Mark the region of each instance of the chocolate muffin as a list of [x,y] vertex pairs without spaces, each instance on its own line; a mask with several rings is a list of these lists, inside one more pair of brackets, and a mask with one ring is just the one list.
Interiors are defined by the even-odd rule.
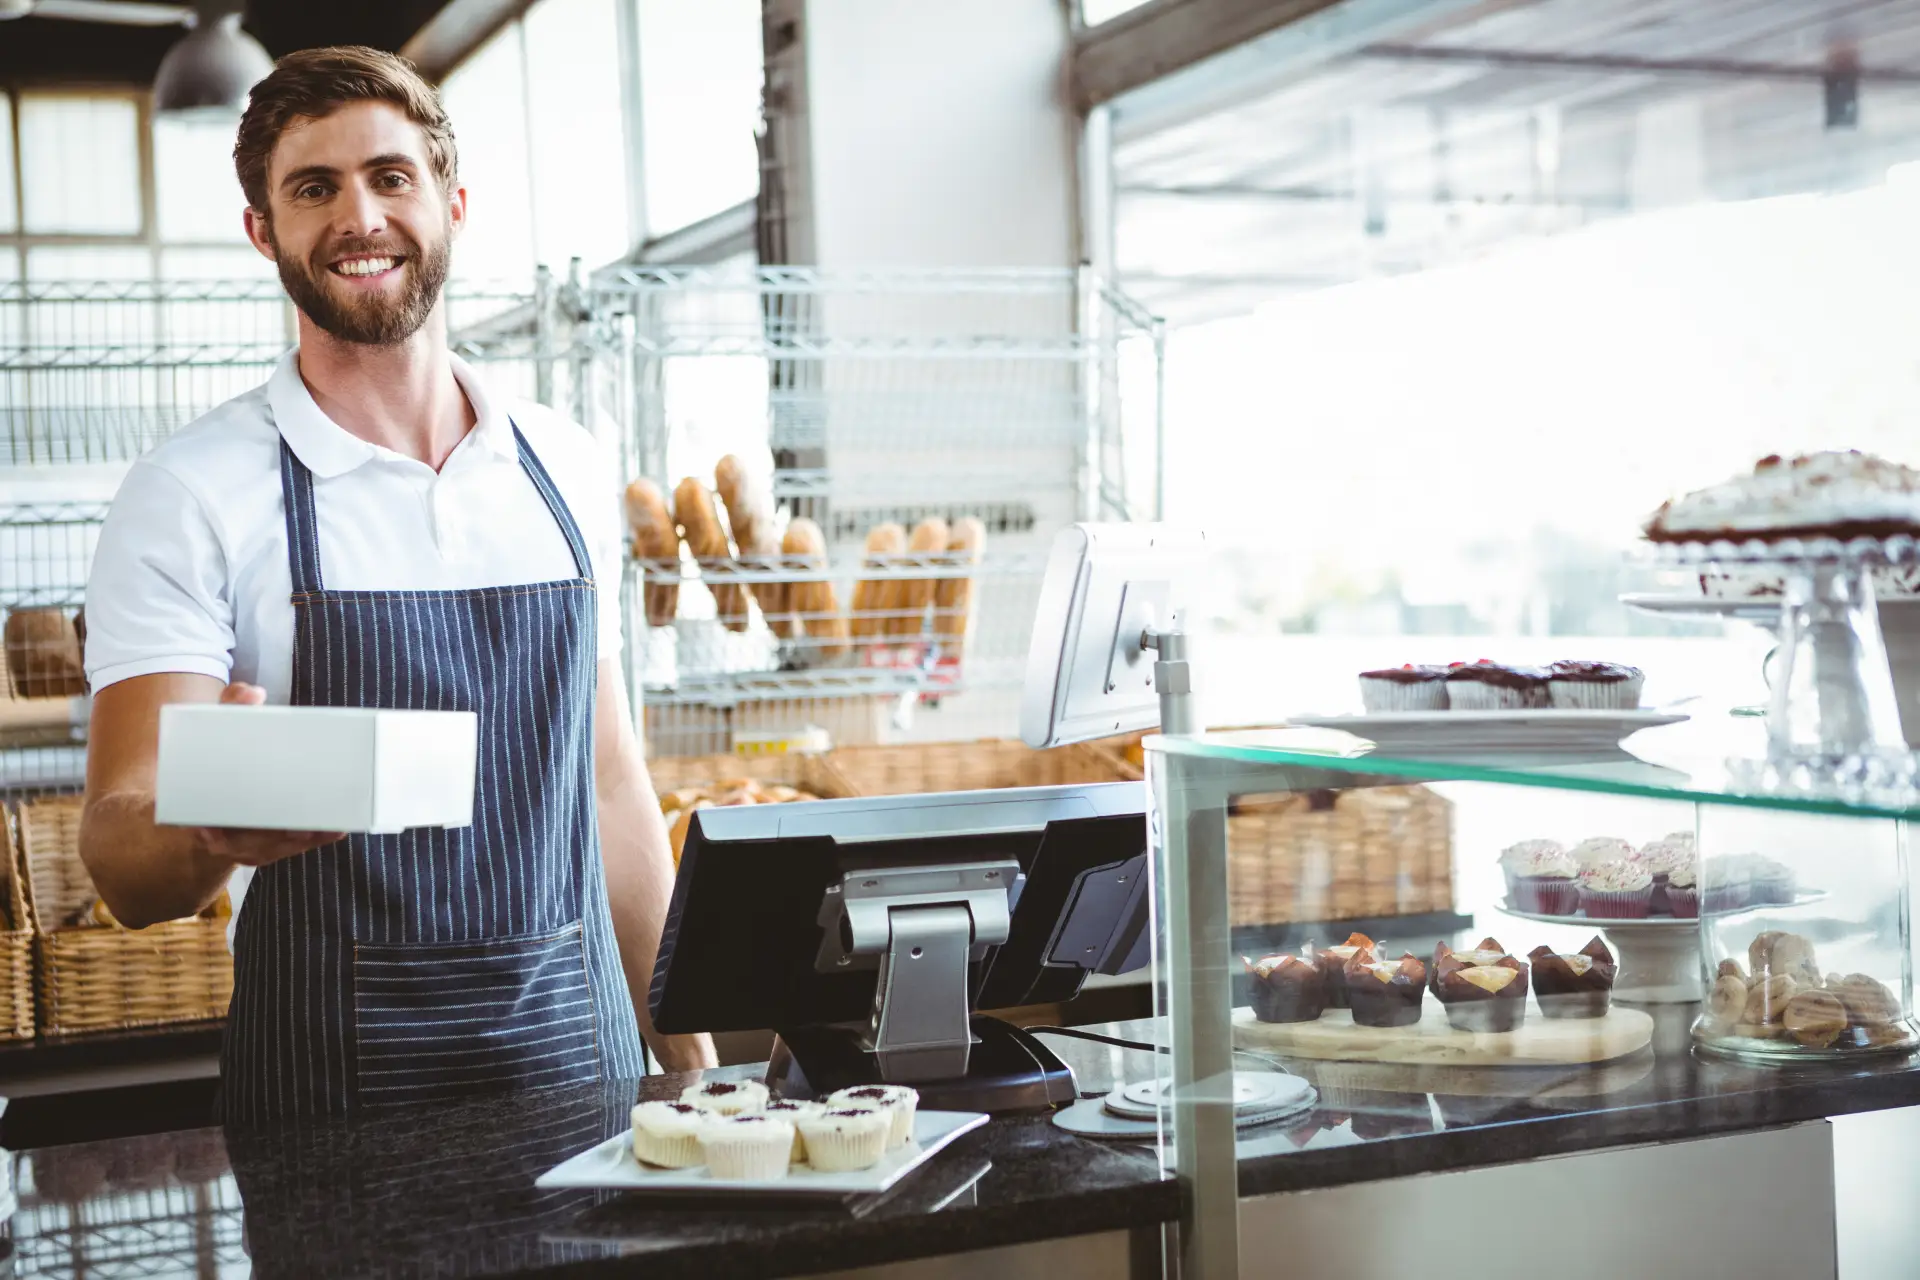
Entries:
[[1342,972],[1354,1023],[1359,1026],[1378,1027],[1398,1027],[1412,1025],[1420,1020],[1426,988],[1426,966],[1410,953],[1405,953],[1398,962],[1379,961],[1370,946],[1358,951],[1349,959]]
[[1251,1003],[1255,1018],[1263,1023],[1291,1023],[1317,1020],[1327,1006],[1327,987],[1323,974],[1313,961],[1287,955],[1271,955],[1252,962],[1243,957],[1243,962],[1252,978]]
[[1526,1008],[1527,966],[1508,954],[1490,937],[1472,951],[1454,952],[1443,943],[1436,948],[1432,987],[1454,1029],[1475,1032],[1511,1032],[1524,1022]]
[[1321,973],[1328,1008],[1348,1008],[1348,999],[1342,971],[1353,955],[1363,949],[1370,949],[1375,944],[1368,936],[1356,932],[1349,935],[1345,943],[1324,949],[1315,949],[1310,942],[1303,954],[1310,957]]
[[1644,680],[1643,673],[1637,668],[1612,662],[1567,660],[1554,662],[1549,667],[1549,701],[1554,708],[1586,710],[1631,710],[1638,708]]
[[1604,1017],[1608,1013],[1617,970],[1614,957],[1597,934],[1580,952],[1569,954],[1556,953],[1546,946],[1536,947],[1529,955],[1533,990],[1543,1015],[1549,1018],[1587,1019]]
[[1445,710],[1448,704],[1445,667],[1409,664],[1401,667],[1369,671],[1360,674],[1359,681],[1364,710],[1369,714],[1404,711]]
[[1483,659],[1471,664],[1453,664],[1446,677],[1449,706],[1455,710],[1518,710],[1544,708],[1550,705],[1550,675],[1545,669],[1525,666],[1510,666]]

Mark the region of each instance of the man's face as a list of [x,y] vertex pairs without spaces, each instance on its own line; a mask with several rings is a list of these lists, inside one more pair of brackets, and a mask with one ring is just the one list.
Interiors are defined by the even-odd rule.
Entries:
[[283,285],[299,309],[320,329],[348,343],[392,345],[409,338],[432,315],[447,275],[452,238],[464,221],[464,191],[445,193],[429,167],[424,133],[397,108],[384,102],[358,102],[322,118],[297,121],[280,136],[268,165],[268,211],[247,210],[247,229],[257,248],[276,263]]

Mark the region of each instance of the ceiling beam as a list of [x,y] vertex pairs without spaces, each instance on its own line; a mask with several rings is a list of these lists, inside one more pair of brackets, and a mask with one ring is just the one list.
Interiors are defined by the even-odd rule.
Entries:
[[1349,188],[1302,185],[1272,186],[1241,182],[1194,184],[1123,184],[1115,190],[1119,196],[1214,200],[1240,200],[1282,203],[1356,203],[1371,199],[1393,206],[1561,209],[1572,211],[1627,211],[1632,205],[1624,198],[1549,196],[1502,192],[1413,195],[1390,192],[1369,193]]
[[1244,44],[1315,13],[1333,7],[1340,0],[1154,0],[1122,16],[1076,34],[1072,53],[1074,97],[1083,111]]
[[[1624,55],[1588,54],[1563,54],[1531,51],[1416,44],[1374,43],[1355,50],[1356,56],[1375,60],[1432,63],[1547,72],[1591,72],[1638,76],[1665,76],[1779,82],[1820,82],[1837,70],[1826,65],[1773,63],[1711,58],[1655,58]],[[1920,84],[1920,70],[1847,66],[1842,70],[1862,82]]]
[[399,50],[430,80],[437,82],[445,78],[491,37],[531,8],[534,0],[449,0],[412,35]]

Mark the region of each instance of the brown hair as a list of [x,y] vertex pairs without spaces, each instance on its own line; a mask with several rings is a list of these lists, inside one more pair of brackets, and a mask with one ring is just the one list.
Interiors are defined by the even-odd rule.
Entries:
[[426,134],[428,164],[444,189],[451,191],[456,182],[457,157],[452,126],[435,90],[405,58],[366,46],[338,46],[297,51],[280,59],[267,77],[252,87],[248,106],[240,122],[233,154],[239,182],[251,208],[266,211],[269,162],[276,143],[288,127],[301,119],[320,119],[353,102],[383,101],[398,107]]

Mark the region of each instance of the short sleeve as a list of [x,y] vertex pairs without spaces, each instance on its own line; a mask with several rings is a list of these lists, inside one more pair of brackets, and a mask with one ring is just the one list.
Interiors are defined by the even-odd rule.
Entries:
[[85,663],[94,690],[138,676],[163,673],[192,673],[227,680],[232,667],[235,636],[225,553],[203,505],[184,484],[163,468],[144,461],[131,468],[109,511],[98,540],[87,590]]

